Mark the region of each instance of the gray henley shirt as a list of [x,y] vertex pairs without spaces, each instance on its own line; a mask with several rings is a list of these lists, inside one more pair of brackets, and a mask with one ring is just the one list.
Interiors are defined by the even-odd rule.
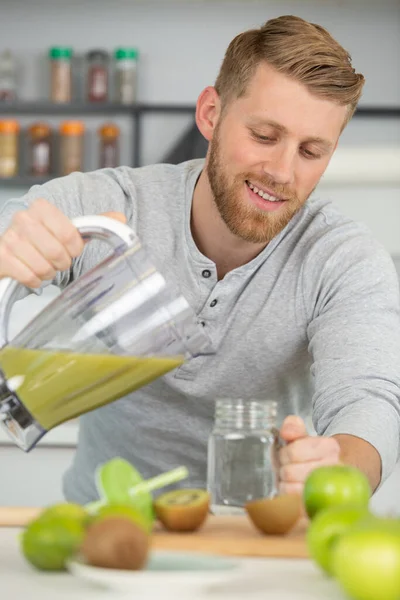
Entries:
[[[365,227],[340,214],[329,201],[312,197],[282,231],[250,262],[230,272],[221,281],[217,279],[216,265],[198,250],[191,235],[190,222],[191,204],[194,187],[203,167],[202,159],[176,165],[153,165],[136,169],[125,167],[73,174],[33,188],[22,198],[8,201],[0,212],[0,233],[7,227],[14,212],[29,205],[35,199],[41,197],[53,203],[71,218],[114,210],[125,214],[130,225],[153,254],[166,277],[176,281],[210,336],[213,352],[194,358],[175,370],[120,400],[80,417],[78,447],[72,464],[64,478],[64,490],[67,500],[85,503],[97,498],[94,480],[95,466],[117,455],[133,462],[146,478],[182,464],[189,468],[190,476],[185,485],[204,487],[206,483],[207,439],[212,427],[215,401],[218,397],[269,398],[278,400],[279,422],[289,413],[311,418],[317,434],[327,436],[338,433],[355,435],[368,441],[379,451],[382,461],[384,482],[399,458],[400,426],[400,343],[399,286],[396,272],[390,256]],[[89,243],[70,271],[59,274],[56,283],[62,288],[103,259],[110,251],[102,242]]]

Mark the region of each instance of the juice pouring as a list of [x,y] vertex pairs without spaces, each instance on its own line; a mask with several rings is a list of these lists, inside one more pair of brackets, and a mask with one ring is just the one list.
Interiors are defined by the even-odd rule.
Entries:
[[182,364],[184,356],[154,356],[142,357],[101,354],[88,354],[62,351],[42,350],[14,347],[8,344],[0,352],[0,366],[7,380],[12,382],[16,392],[26,408],[41,426],[47,430],[51,429],[65,421],[109,403],[133,391]]

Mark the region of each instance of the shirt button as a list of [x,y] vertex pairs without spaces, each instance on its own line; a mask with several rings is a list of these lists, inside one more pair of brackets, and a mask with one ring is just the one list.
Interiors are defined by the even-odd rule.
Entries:
[[218,301],[219,300],[215,299],[210,303],[210,307],[212,307],[216,306],[216,305]]
[[202,271],[202,276],[205,278],[209,278],[211,275],[211,271],[207,269],[206,269]]

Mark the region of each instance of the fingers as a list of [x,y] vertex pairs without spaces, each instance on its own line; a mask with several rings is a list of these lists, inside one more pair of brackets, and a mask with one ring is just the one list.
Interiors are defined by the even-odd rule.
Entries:
[[333,455],[323,459],[301,463],[292,463],[280,467],[279,474],[279,480],[283,483],[291,484],[294,483],[303,483],[312,471],[321,466],[333,465],[338,463],[338,458]]
[[106,217],[112,218],[123,223],[126,223],[127,221],[126,216],[122,213],[118,212],[114,212],[110,211],[112,212],[101,213],[104,215],[102,216],[108,216]]
[[303,492],[304,483],[295,483],[279,482],[278,490],[280,494],[296,494],[301,496]]
[[84,247],[83,239],[74,225],[60,210],[50,203],[43,199],[38,199],[26,210],[17,212],[14,216],[11,225],[0,239],[0,277],[10,277],[29,287],[39,287],[44,280],[52,280],[57,272],[69,269],[74,258],[80,255]]
[[13,256],[6,255],[4,246],[0,245],[0,277],[12,276],[16,280],[22,284],[30,288],[37,288],[41,286],[42,281],[39,277],[35,275],[33,271],[22,262]]
[[[37,230],[32,231],[32,220],[36,226],[39,222],[45,228],[51,237],[55,240],[57,249],[60,255],[64,253],[59,248],[60,244],[70,258],[74,258],[80,255],[83,250],[84,246],[83,240],[78,231],[71,221],[60,210],[50,203],[44,200],[40,199],[32,204],[29,210],[18,213],[20,222],[22,221],[21,232],[29,234],[38,240]],[[51,252],[54,252],[54,241]],[[46,241],[49,242],[49,237]]]
[[20,237],[14,230],[11,230],[4,240],[4,244],[14,259],[15,258],[29,268],[30,263],[35,265],[35,274],[42,280],[51,279],[55,274],[55,269],[33,245],[25,239]]
[[307,436],[307,430],[304,421],[299,417],[294,415],[290,415],[284,420],[280,430],[280,435],[283,440],[289,443],[297,439]]
[[[0,239],[0,277],[11,277],[28,287],[35,288],[40,286],[42,281],[54,279],[57,271],[63,271],[69,269],[73,259],[81,254],[85,245],[81,235],[70,219],[51,203],[43,199],[39,199],[34,201],[28,209],[16,213],[9,228]],[[104,215],[126,224],[126,216],[119,212],[108,212]]]
[[317,468],[326,465],[332,465],[340,463],[340,447],[338,442],[334,437],[312,436],[308,436],[305,424],[302,419],[293,415],[289,415],[284,421],[280,430],[280,437],[288,443],[279,449],[279,489],[280,493],[294,493],[303,494],[304,483],[311,472]]
[[331,437],[315,436],[309,436],[309,437],[298,439],[282,447],[279,451],[279,458],[281,466],[288,465],[292,463],[316,462],[327,459],[338,462],[340,454],[340,448],[339,444],[335,438]]
[[[15,227],[9,231],[5,242],[16,257],[26,263],[38,276],[45,275],[51,270],[54,274],[56,270],[64,270],[69,268],[72,261],[72,257],[64,244],[51,233],[48,228],[39,221],[35,221],[30,215],[25,215],[17,221]],[[46,268],[41,266],[44,260],[48,264]]]

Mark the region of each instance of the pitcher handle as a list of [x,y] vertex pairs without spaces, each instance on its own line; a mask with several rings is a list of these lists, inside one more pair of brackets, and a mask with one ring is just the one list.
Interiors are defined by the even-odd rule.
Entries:
[[[138,238],[135,233],[129,226],[109,217],[100,215],[78,217],[72,220],[73,225],[77,228],[82,237],[85,241],[95,239],[107,242],[113,249],[123,251],[133,246],[138,243]],[[9,318],[12,306],[21,288],[31,291],[17,281],[11,278],[4,278],[0,280],[0,349],[8,342],[8,326]]]

